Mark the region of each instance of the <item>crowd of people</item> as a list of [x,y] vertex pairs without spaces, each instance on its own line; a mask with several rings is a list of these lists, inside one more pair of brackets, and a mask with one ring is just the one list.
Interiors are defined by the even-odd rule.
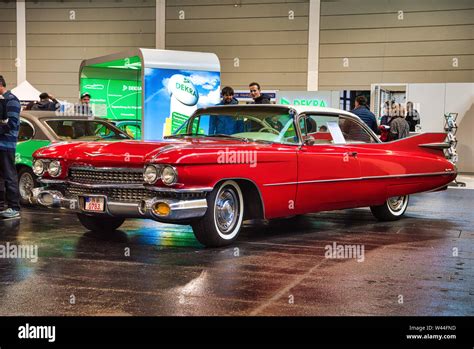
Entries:
[[356,115],[369,126],[370,129],[380,136],[380,139],[384,142],[391,141],[408,137],[410,132],[414,132],[417,131],[417,127],[420,123],[420,116],[417,110],[414,109],[412,101],[406,104],[406,112],[401,104],[394,101],[386,101],[384,104],[384,111],[379,124],[377,122],[375,115],[372,113],[367,105],[367,99],[363,96],[358,96],[355,100],[355,107],[351,112]]
[[[368,106],[368,102],[366,96],[360,95],[355,98],[355,107],[351,112],[359,117],[372,131],[378,135],[383,142],[391,141],[408,137],[410,132],[418,131],[416,126],[420,124],[420,116],[418,112],[414,107],[412,102],[406,103],[406,112],[402,105],[394,101],[386,101],[384,105],[384,111],[379,124],[375,116],[370,110]],[[269,97],[261,92],[261,85],[255,81],[249,84],[250,95],[253,100],[250,104],[268,104],[272,102]],[[234,96],[234,91],[232,87],[227,86],[222,89],[222,98],[219,105],[239,104],[238,100]]]
[[[48,111],[63,112],[63,105],[53,96],[46,92],[44,92],[39,95],[39,100],[30,102],[25,106],[24,110],[39,111]],[[79,103],[72,105],[73,109],[73,113],[76,115],[84,115],[89,116],[93,115],[91,104],[90,105],[91,95],[88,93],[81,94]]]

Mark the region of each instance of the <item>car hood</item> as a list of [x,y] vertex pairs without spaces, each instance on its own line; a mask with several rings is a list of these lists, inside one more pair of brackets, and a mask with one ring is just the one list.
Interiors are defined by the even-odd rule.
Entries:
[[253,143],[246,143],[239,140],[226,139],[194,138],[187,138],[185,139],[172,139],[161,141],[146,142],[140,141],[96,142],[58,143],[41,149],[34,153],[34,157],[39,158],[60,158],[65,160],[70,164],[94,166],[112,166],[141,167],[144,163],[161,159],[167,160],[166,154],[177,150],[180,151],[191,148],[194,149],[204,149],[208,151],[212,149],[217,151],[226,147],[248,147]]

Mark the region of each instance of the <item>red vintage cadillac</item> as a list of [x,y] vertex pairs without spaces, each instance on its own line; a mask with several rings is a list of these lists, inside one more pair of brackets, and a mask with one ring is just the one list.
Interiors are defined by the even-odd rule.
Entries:
[[126,218],[148,218],[161,222],[191,225],[197,239],[206,246],[221,246],[229,244],[238,237],[244,219],[270,219],[321,211],[369,206],[378,220],[395,220],[401,217],[407,209],[409,194],[444,189],[456,176],[456,169],[444,156],[443,149],[448,147],[444,133],[426,133],[387,143],[381,143],[377,137],[357,116],[345,111],[327,108],[306,108],[272,105],[233,105],[199,109],[175,134],[159,142],[130,141],[57,144],[38,150],[35,154],[34,170],[44,187],[32,190],[31,201],[48,207],[60,207],[77,212],[80,221],[88,230],[105,231],[118,229]]

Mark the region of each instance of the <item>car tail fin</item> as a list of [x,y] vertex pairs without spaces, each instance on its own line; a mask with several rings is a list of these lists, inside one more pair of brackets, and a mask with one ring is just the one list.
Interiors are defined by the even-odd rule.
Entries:
[[398,149],[414,150],[417,146],[428,152],[438,155],[444,156],[444,149],[450,148],[450,143],[445,142],[447,135],[446,133],[425,133],[409,137],[393,142],[396,146],[397,150]]

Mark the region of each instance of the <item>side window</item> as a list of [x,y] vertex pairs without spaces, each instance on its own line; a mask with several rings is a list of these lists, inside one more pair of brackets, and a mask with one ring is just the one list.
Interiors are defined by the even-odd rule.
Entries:
[[340,117],[339,120],[339,126],[347,143],[349,144],[366,143],[376,143],[375,139],[358,123],[348,118]]
[[[334,132],[337,131],[338,117],[329,115],[308,115],[300,120],[300,127],[302,132],[303,140],[312,145],[323,144],[327,144],[344,143],[344,141],[341,142],[341,137],[335,137],[340,135],[338,131],[338,135],[334,135]],[[339,141],[335,142],[335,139]],[[334,124],[336,127],[335,129]]]
[[27,141],[33,138],[34,134],[34,130],[32,126],[28,123],[25,121],[21,120],[20,123],[18,139],[18,143],[19,142]]
[[140,131],[140,127],[139,127],[136,125],[125,125],[122,130],[128,134],[130,136],[135,139],[137,139],[140,137],[141,137]]

